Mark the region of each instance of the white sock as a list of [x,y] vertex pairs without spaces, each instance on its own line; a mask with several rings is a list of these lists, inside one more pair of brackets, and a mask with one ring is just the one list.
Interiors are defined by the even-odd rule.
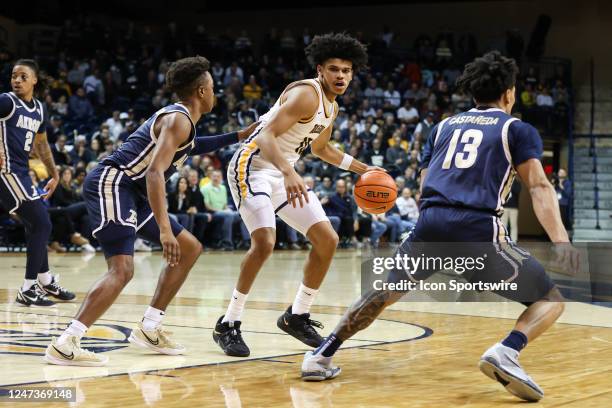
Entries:
[[146,310],[142,321],[143,329],[148,331],[153,330],[160,326],[163,320],[165,313],[164,311],[157,309],[153,307],[149,306]]
[[33,280],[29,279],[24,279],[24,282],[22,288],[22,292],[24,292],[28,290],[36,283],[36,279]]
[[292,306],[292,314],[296,314],[299,315],[309,313],[311,307],[314,301],[314,297],[318,292],[318,290],[309,288],[302,283],[301,283]]
[[228,322],[241,321],[241,318],[248,295],[249,294],[243,294],[235,289],[233,291],[232,298],[229,304],[225,315],[223,319],[222,318],[222,323]]
[[48,272],[38,274],[38,281],[43,285],[48,285],[52,282],[53,278],[49,270]]
[[88,329],[84,324],[77,320],[72,320],[70,324],[57,340],[58,345],[62,345],[67,341],[69,336],[77,336],[80,340]]

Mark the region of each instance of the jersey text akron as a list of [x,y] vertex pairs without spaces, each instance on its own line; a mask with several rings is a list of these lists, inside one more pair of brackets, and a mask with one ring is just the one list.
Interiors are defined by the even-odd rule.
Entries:
[[21,115],[20,115],[17,122],[16,127],[23,128],[27,129],[33,132],[38,132],[41,122],[40,120],[33,119],[33,118]]

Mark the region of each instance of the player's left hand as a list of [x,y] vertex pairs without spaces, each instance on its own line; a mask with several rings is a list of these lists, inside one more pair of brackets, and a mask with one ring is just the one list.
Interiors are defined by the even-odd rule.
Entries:
[[239,141],[241,141],[249,137],[254,131],[260,123],[261,122],[254,122],[245,128],[238,131],[238,137]]
[[163,252],[163,257],[166,261],[170,267],[177,266],[180,261],[181,252],[179,242],[173,234],[171,230],[167,232],[160,232],[160,242],[162,246]]
[[50,179],[47,183],[44,188],[45,193],[41,196],[45,199],[47,199],[51,197],[57,187],[59,181],[59,177],[55,176]]

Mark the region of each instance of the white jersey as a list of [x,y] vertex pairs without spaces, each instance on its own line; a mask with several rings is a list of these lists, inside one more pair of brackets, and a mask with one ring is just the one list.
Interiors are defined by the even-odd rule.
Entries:
[[280,108],[284,93],[296,86],[310,85],[316,90],[319,97],[319,104],[315,113],[310,119],[296,123],[284,133],[275,138],[285,159],[293,166],[310,144],[320,135],[323,130],[332,125],[337,109],[337,103],[325,103],[325,97],[320,82],[316,79],[308,79],[289,84],[271,109],[265,114],[260,117],[260,124],[250,137],[246,139],[234,155],[230,163],[228,171],[234,169],[234,174],[240,177],[240,173],[247,177],[250,172],[262,170],[272,173],[280,173],[276,167],[270,162],[261,157],[259,148],[257,146],[257,136],[266,124]]
[[232,158],[227,169],[228,181],[233,199],[250,234],[261,228],[276,228],[276,219],[277,215],[292,228],[306,235],[312,225],[328,220],[320,202],[314,192],[309,191],[309,201],[302,207],[288,205],[283,176],[275,166],[261,157],[256,137],[278,111],[283,101],[284,93],[297,86],[313,86],[319,97],[318,108],[311,118],[294,124],[291,128],[276,138],[278,144],[284,158],[293,166],[310,144],[327,128],[332,125],[338,108],[336,103],[326,102],[320,83],[315,78],[290,84],[269,111],[260,118],[261,123],[249,138],[243,142]]

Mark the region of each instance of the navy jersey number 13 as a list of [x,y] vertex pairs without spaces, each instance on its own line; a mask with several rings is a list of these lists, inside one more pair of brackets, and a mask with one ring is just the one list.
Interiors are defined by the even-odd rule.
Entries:
[[542,155],[542,142],[537,130],[532,126],[496,108],[475,109],[443,120],[431,132],[424,149],[422,167],[427,168],[427,174],[424,182],[421,201],[422,209],[436,205],[469,208],[488,211],[500,214],[507,199],[514,179],[516,166],[532,158],[540,159]]

